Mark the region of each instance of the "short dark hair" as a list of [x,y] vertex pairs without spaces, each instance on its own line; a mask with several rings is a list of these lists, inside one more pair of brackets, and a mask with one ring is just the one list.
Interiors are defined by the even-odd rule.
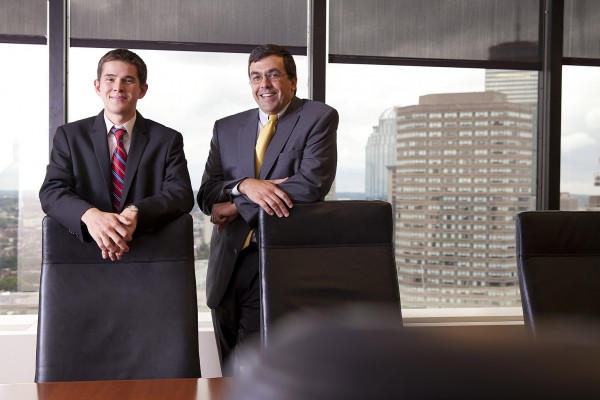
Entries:
[[267,57],[272,55],[279,56],[283,58],[284,66],[288,75],[290,79],[296,78],[296,65],[292,55],[288,50],[283,47],[277,45],[271,44],[267,44],[265,45],[260,45],[254,48],[250,54],[248,64],[248,72],[249,74],[251,64],[259,61]]
[[102,69],[104,64],[111,61],[120,61],[134,65],[137,69],[138,73],[138,78],[141,85],[146,84],[147,76],[147,68],[145,63],[140,56],[133,52],[127,49],[116,49],[110,51],[103,56],[99,61],[97,71],[97,79],[100,80],[101,79]]

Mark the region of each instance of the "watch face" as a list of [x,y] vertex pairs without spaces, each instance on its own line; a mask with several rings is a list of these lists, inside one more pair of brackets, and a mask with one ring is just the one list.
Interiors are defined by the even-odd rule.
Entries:
[[137,207],[138,206],[132,205],[130,205],[126,208],[128,208],[133,212],[137,212],[139,211]]

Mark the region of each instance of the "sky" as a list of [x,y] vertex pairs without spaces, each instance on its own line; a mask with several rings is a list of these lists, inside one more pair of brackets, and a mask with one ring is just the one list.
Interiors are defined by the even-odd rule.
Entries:
[[[143,115],[180,131],[184,137],[185,149],[194,188],[199,187],[215,120],[256,106],[252,97],[246,71],[247,54],[203,53],[137,50],[147,64],[149,89],[146,97],[138,102],[138,109]],[[457,69],[430,67],[413,67],[329,64],[327,68],[326,102],[338,110],[340,117],[338,133],[338,165],[336,183],[337,192],[364,192],[365,146],[382,113],[391,107],[416,105],[420,95],[438,93],[484,91],[484,69]],[[4,78],[5,96],[0,96],[0,110],[7,113],[3,119],[11,117],[20,122],[20,128],[3,134],[4,144],[0,148],[0,190],[15,187],[14,171],[18,171],[20,188],[38,190],[44,175],[48,148],[48,102],[46,48],[41,46],[5,44],[0,47],[4,54],[19,60],[17,70],[9,63],[0,63],[0,72]],[[600,170],[600,68],[566,66],[563,70],[563,120],[561,190],[579,194],[600,194],[600,188],[592,185],[594,173]],[[68,73],[69,121],[96,115],[102,108],[101,100],[94,91],[93,83],[98,60],[108,49],[70,48],[69,55],[71,63]],[[307,97],[307,58],[295,55],[298,72],[298,97]],[[15,168],[15,161],[28,167]]]
[[563,105],[562,109],[561,166],[561,191],[576,194],[585,194],[600,195],[600,187],[593,187],[594,173],[600,173],[600,68],[576,66],[564,66],[563,71]]
[[[0,148],[0,190],[39,190],[45,174],[45,169],[48,159],[48,77],[47,46],[0,44],[0,53],[2,57],[0,64],[0,73],[3,83],[4,95],[0,96],[0,119],[12,123],[2,131],[2,144]],[[17,62],[6,62],[13,59]]]

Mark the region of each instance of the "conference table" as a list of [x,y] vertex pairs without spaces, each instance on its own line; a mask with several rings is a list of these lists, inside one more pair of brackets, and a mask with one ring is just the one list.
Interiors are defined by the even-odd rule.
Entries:
[[227,390],[232,378],[196,378],[192,379],[127,380],[103,381],[66,382],[11,384],[0,384],[0,400],[131,400],[223,400],[227,398]]

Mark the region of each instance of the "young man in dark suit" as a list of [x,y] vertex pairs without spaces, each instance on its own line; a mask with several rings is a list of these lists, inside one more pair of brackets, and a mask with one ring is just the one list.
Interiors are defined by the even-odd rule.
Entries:
[[[208,306],[212,309],[215,332],[222,364],[235,364],[235,357],[230,359],[235,347],[259,330],[259,312],[258,251],[252,229],[256,228],[259,208],[276,217],[287,217],[294,202],[307,203],[324,200],[334,181],[337,162],[336,136],[339,118],[337,111],[323,103],[295,97],[297,82],[295,61],[287,49],[275,45],[257,46],[250,54],[248,68],[251,89],[258,108],[239,113],[216,121],[209,154],[197,200],[202,211],[211,217],[214,227],[211,242],[206,286]],[[259,154],[263,126],[273,124],[267,120],[276,121],[275,132],[268,143],[264,156]]]
[[57,128],[45,178],[39,194],[43,212],[57,220],[83,241],[94,240],[100,248],[102,257],[117,261],[128,249],[128,242],[132,240],[134,233],[157,227],[191,211],[194,204],[193,193],[183,147],[183,138],[179,132],[144,117],[136,110],[137,101],[145,96],[148,88],[146,64],[138,55],[126,49],[118,49],[107,52],[99,61],[95,89],[105,108],[96,116],[66,124]]

